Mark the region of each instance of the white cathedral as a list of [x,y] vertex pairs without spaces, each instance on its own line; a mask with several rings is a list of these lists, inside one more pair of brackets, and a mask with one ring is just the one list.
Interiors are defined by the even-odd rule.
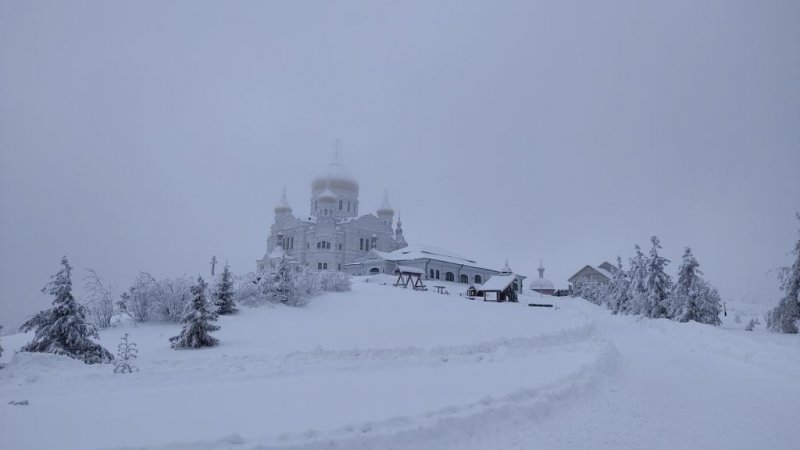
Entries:
[[268,271],[283,257],[294,270],[307,269],[311,271],[337,270],[356,275],[391,273],[399,266],[412,267],[424,274],[426,279],[481,285],[494,275],[512,275],[513,289],[520,292],[525,276],[514,274],[508,264],[500,269],[493,269],[476,261],[436,247],[407,244],[399,218],[394,229],[394,211],[390,205],[387,190],[382,205],[374,212],[359,216],[359,183],[343,168],[338,142],[332,160],[325,170],[313,179],[311,186],[310,215],[306,217],[296,217],[287,201],[285,189],[279,203],[275,208],[275,221],[271,228],[264,257],[257,261],[257,272],[262,273]]
[[275,222],[272,226],[267,242],[267,251],[263,259],[257,262],[259,272],[267,271],[278,259],[285,257],[291,266],[297,268],[304,266],[311,270],[343,270],[344,266],[363,258],[372,249],[384,252],[391,252],[407,246],[400,221],[393,231],[394,212],[389,203],[387,190],[382,204],[375,214],[359,215],[359,185],[356,179],[348,173],[342,165],[340,151],[337,146],[332,161],[324,172],[314,178],[311,185],[310,216],[296,217],[287,201],[285,189],[280,202],[275,208]]

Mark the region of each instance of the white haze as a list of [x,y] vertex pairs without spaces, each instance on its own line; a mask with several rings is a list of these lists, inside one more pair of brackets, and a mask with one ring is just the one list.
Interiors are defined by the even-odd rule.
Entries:
[[234,272],[251,271],[264,252],[273,207],[285,185],[295,214],[307,214],[311,178],[327,160],[335,138],[342,138],[345,164],[360,180],[362,212],[378,208],[384,187],[389,188],[409,241],[439,245],[498,266],[507,258],[515,270],[533,277],[541,257],[559,288],[581,266],[630,255],[635,242],[645,246],[651,233],[660,236],[673,273],[685,245],[691,245],[706,275],[728,300],[752,296],[773,304],[779,295],[773,269],[788,263],[797,228],[794,212],[800,209],[800,7],[798,1],[542,2],[63,2],[0,1],[0,324],[12,327],[50,302],[39,290],[67,254],[81,278],[86,266],[125,289],[139,270],[160,276],[206,273],[211,255],[230,262]]

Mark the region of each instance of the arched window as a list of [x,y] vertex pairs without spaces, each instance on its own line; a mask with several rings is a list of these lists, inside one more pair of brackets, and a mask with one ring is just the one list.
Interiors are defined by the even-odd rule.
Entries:
[[474,279],[474,283],[478,284],[482,284],[482,277],[479,275],[475,275]]
[[352,202],[348,201],[347,211],[350,212],[351,208],[351,203]]
[[319,249],[321,248],[321,241],[319,243],[318,241],[316,245],[317,249]]
[[434,270],[432,269],[430,269],[430,279],[433,279],[434,277]]
[[339,203],[339,210],[342,210],[343,208],[343,202],[340,198]]
[[455,279],[455,277],[453,273],[451,272],[446,272],[445,277],[447,282],[448,281],[453,282]]
[[322,263],[318,263],[318,270],[322,270]]
[[341,271],[341,264],[340,262],[337,266],[337,270]]
[[461,274],[459,278],[459,282],[464,284],[468,283],[469,277],[465,274]]
[[360,238],[360,250],[364,251],[364,239],[362,238]]
[[370,270],[370,274],[376,275],[374,274],[379,274],[380,272],[379,268],[373,268],[371,269]]
[[338,244],[338,249],[341,250],[343,249],[343,244],[341,243]]
[[435,277],[436,279],[440,279],[440,271],[438,270],[436,270],[435,273],[436,276]]
[[323,270],[327,270],[328,269],[328,265],[329,264],[325,263],[323,265]]

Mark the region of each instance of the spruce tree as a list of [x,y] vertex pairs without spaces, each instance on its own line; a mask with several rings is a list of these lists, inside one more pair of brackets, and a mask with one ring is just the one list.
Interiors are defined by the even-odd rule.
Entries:
[[670,303],[670,317],[680,322],[698,321],[700,313],[699,311],[700,307],[697,296],[700,292],[697,288],[700,282],[700,277],[702,273],[699,269],[699,264],[693,255],[690,248],[686,247],[682,259],[681,265],[678,271],[678,278],[672,292]]
[[622,264],[622,259],[618,255],[617,260],[617,266],[618,270],[614,273],[610,290],[609,303],[609,308],[612,310],[613,314],[625,313],[629,307],[628,300],[629,284],[628,276],[624,270]]
[[229,265],[226,264],[222,273],[219,281],[216,286],[214,294],[214,302],[217,314],[222,315],[231,314],[237,311],[234,301],[233,277],[229,269]]
[[646,316],[652,318],[663,318],[668,317],[668,306],[669,295],[671,288],[671,281],[669,276],[665,272],[666,265],[669,263],[669,260],[659,255],[658,251],[661,247],[659,239],[652,235],[650,255],[646,260],[644,285],[645,293],[642,313]]
[[627,278],[628,278],[627,307],[623,312],[630,314],[642,314],[644,310],[645,298],[645,282],[646,274],[645,257],[638,243],[635,247],[635,256],[630,259],[630,267]]
[[21,331],[25,332],[35,329],[35,335],[33,340],[22,348],[23,352],[39,352],[59,354],[82,360],[87,364],[106,363],[113,360],[113,354],[89,338],[98,338],[98,334],[94,326],[88,323],[86,319],[84,306],[79,304],[72,295],[71,268],[65,255],[61,261],[62,267],[47,285],[41,290],[48,293],[54,297],[52,308],[38,313],[22,325]]
[[672,291],[670,299],[670,318],[682,322],[694,321],[707,324],[716,325],[721,324],[719,316],[721,306],[718,292],[705,281],[699,268],[699,264],[688,246],[682,258],[682,262],[678,272],[678,279]]
[[207,284],[202,277],[198,277],[197,283],[191,287],[193,298],[192,302],[188,305],[185,313],[181,321],[184,325],[183,329],[179,335],[170,338],[171,346],[176,349],[210,347],[214,346],[218,344],[218,340],[208,333],[218,330],[219,326],[213,324],[217,319],[217,314],[212,311],[209,311],[205,295]]
[[[784,297],[780,301],[777,307],[766,314],[767,326],[771,331],[794,334],[798,333],[798,322],[800,322],[800,239],[798,239],[792,252],[795,256],[795,260],[792,266],[783,270],[781,274],[782,280],[782,284],[781,288],[784,293]],[[796,216],[800,221],[800,212]]]

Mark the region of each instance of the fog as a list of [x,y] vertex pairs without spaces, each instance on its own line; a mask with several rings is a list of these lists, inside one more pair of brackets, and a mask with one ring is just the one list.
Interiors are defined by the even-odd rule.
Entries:
[[0,11],[0,324],[12,328],[51,301],[39,291],[66,254],[76,269],[75,285],[90,267],[123,291],[141,270],[159,277],[208,274],[211,255],[230,263],[234,273],[251,272],[264,253],[274,207],[284,186],[296,215],[308,215],[311,180],[329,160],[335,138],[342,139],[344,165],[360,180],[361,213],[376,210],[387,187],[408,241],[448,248],[498,267],[507,259],[514,270],[533,278],[541,258],[558,288],[582,266],[631,255],[636,242],[646,247],[650,235],[659,235],[674,275],[685,245],[691,246],[707,278],[718,287],[724,299],[758,298],[773,304],[779,295],[774,269],[790,262],[800,206],[800,7],[797,1],[553,2],[89,2],[1,1]]

